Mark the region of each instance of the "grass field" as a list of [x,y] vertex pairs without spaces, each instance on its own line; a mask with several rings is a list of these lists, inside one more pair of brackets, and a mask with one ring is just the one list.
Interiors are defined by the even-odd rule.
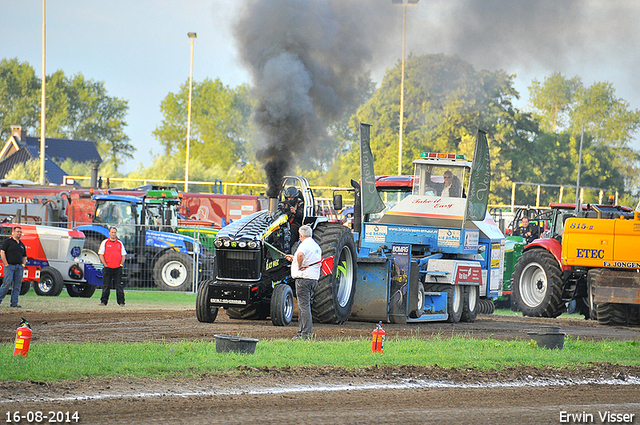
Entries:
[[592,362],[609,362],[621,365],[640,365],[638,341],[615,342],[611,341],[594,342],[578,340],[568,337],[563,350],[549,350],[538,348],[533,341],[502,341],[490,339],[479,340],[461,337],[450,338],[387,340],[384,353],[371,353],[370,340],[314,341],[267,340],[258,342],[255,354],[216,353],[215,342],[185,341],[178,343],[87,343],[83,344],[45,343],[33,345],[27,357],[11,356],[13,348],[11,344],[0,345],[0,352],[4,358],[0,367],[0,381],[25,379],[51,381],[81,378],[127,376],[136,377],[160,377],[170,375],[190,376],[233,370],[240,365],[251,367],[320,366],[328,365],[349,368],[362,368],[377,365],[409,365],[493,369],[523,365],[539,367],[546,366],[576,368]]
[[[195,309],[196,295],[195,293],[151,291],[125,290],[125,296],[126,304],[128,309],[183,309]],[[74,298],[69,296],[65,289],[58,297],[52,297],[38,296],[32,289],[25,295],[20,297],[20,304],[25,308],[41,311],[77,311],[95,307],[100,301],[100,289],[98,289],[91,298]],[[115,294],[112,290],[111,298],[111,302],[115,304]]]
[[[255,354],[217,353],[214,341],[184,341],[177,343],[147,342],[137,343],[33,343],[27,358],[12,356],[13,344],[0,344],[0,381],[28,379],[46,381],[54,381],[80,378],[125,376],[138,377],[160,377],[170,375],[188,376],[233,370],[240,365],[252,367],[319,366],[329,365],[350,368],[360,368],[378,365],[409,365],[492,369],[510,366],[548,366],[574,368],[593,362],[609,362],[621,365],[640,366],[640,349],[638,341],[586,341],[567,336],[563,350],[548,350],[537,347],[533,341],[507,341],[461,337],[447,338],[443,336],[428,340],[415,338],[405,339],[387,339],[384,354],[371,354],[370,339],[323,341],[262,340],[258,343]],[[127,309],[194,309],[196,294],[129,290],[126,294]],[[20,300],[25,309],[45,311],[78,311],[96,308],[99,301],[97,294],[90,298],[71,298],[64,290],[59,297],[40,297],[31,291]],[[519,315],[509,310],[496,310],[497,315]]]

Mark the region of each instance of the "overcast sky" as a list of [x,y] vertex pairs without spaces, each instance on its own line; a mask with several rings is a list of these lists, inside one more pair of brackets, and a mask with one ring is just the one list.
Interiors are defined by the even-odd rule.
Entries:
[[[80,72],[87,78],[104,82],[109,95],[130,101],[126,132],[137,149],[134,160],[127,163],[123,171],[130,172],[140,163],[149,165],[152,153],[161,153],[151,133],[161,121],[160,102],[170,92],[176,92],[189,76],[190,43],[186,33],[197,32],[193,74],[196,81],[219,78],[226,85],[233,87],[245,82],[251,83],[249,72],[240,64],[232,27],[247,1],[239,0],[48,0],[46,7],[46,70],[48,75],[60,69],[68,76]],[[534,77],[540,80],[557,70],[570,77],[579,76],[587,86],[599,80],[612,82],[619,96],[629,102],[633,108],[640,108],[640,80],[637,76],[640,56],[640,0],[420,0],[417,6],[408,8],[406,50],[415,54],[435,53],[456,54],[479,69],[502,69],[517,76],[516,86],[526,100],[526,88]],[[30,63],[40,77],[42,54],[42,0],[0,0],[0,58],[15,58]],[[371,65],[374,78],[379,84],[385,70],[400,60],[401,48],[402,9],[387,0],[340,0],[362,3],[362,20],[375,10],[388,17],[384,30],[389,36],[386,43],[379,46]],[[335,0],[313,0],[314,3],[330,5]]]

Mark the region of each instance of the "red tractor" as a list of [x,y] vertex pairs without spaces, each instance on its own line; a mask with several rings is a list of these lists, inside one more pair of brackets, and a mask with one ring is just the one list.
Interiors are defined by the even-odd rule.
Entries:
[[[576,217],[575,204],[561,204],[551,203],[551,210],[534,217],[531,221],[539,224],[541,233],[540,237],[524,247],[522,255],[516,263],[512,278],[512,309],[521,311],[524,316],[554,318],[566,311],[566,304],[572,301],[576,303],[575,309],[586,318],[591,318],[589,296],[587,289],[585,267],[575,267],[565,264],[562,258],[562,243],[566,219]],[[583,205],[577,216],[589,217],[599,214],[604,218],[610,219],[634,213],[629,207],[609,205]]]

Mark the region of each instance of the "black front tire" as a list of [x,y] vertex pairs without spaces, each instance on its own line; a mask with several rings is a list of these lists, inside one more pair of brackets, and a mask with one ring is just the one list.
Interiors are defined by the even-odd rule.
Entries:
[[28,292],[31,286],[31,282],[29,281],[23,281],[21,286],[20,295],[21,296],[26,295]]
[[182,253],[174,251],[168,251],[162,255],[155,263],[153,269],[154,282],[159,289],[166,291],[186,291],[191,288],[193,277],[193,260],[188,256]]
[[64,281],[61,273],[57,269],[50,267],[44,267],[40,273],[40,281],[34,284],[34,290],[38,296],[58,296],[61,292],[64,286]]
[[264,320],[269,317],[269,313],[270,305],[266,303],[254,303],[244,307],[229,307],[226,311],[227,315],[230,319],[251,320]]
[[279,284],[274,287],[271,299],[270,313],[272,322],[274,326],[288,326],[291,322],[293,316],[294,302],[293,292],[290,286],[286,284]]
[[562,298],[563,288],[562,273],[557,260],[549,251],[542,249],[534,249],[524,253],[517,262],[514,272],[513,296],[523,316],[555,318],[563,313],[565,306]]
[[96,289],[96,286],[88,284],[65,284],[67,290],[68,296],[73,297],[90,298],[94,293]]
[[212,323],[216,320],[218,312],[218,308],[211,306],[209,293],[211,280],[205,280],[200,283],[198,287],[197,297],[196,302],[196,317],[199,322],[208,323]]
[[357,253],[353,237],[348,228],[336,223],[321,222],[317,226],[313,233],[313,238],[321,248],[323,259],[333,256],[333,267],[331,273],[320,277],[312,306],[312,314],[314,321],[322,323],[341,324],[347,321],[351,313],[355,295],[357,274]]

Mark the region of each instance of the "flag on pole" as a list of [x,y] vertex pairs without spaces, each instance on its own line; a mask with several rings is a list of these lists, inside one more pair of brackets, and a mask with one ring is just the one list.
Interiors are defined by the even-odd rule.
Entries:
[[478,221],[484,220],[486,213],[490,188],[491,175],[490,156],[486,134],[483,130],[478,130],[476,138],[476,143],[471,174],[469,184],[466,215],[466,219]]
[[361,123],[360,126],[360,151],[361,173],[361,186],[362,208],[362,215],[368,214],[377,213],[384,209],[385,205],[376,189],[375,182],[375,176],[372,152],[370,146],[370,125]]

